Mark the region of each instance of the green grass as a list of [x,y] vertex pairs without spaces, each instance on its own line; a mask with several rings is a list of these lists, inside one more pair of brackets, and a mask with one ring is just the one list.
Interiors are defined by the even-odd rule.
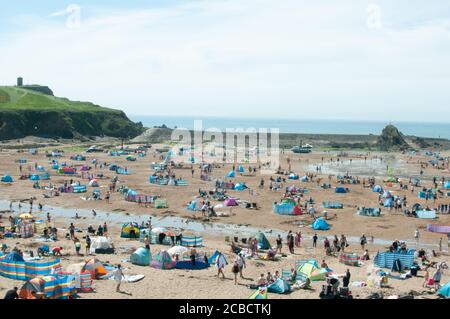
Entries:
[[92,103],[88,102],[71,101],[65,98],[61,98],[43,94],[41,93],[14,87],[0,87],[0,110],[44,110],[61,111],[70,109],[73,112],[105,112],[120,113],[120,111],[108,108],[101,107]]

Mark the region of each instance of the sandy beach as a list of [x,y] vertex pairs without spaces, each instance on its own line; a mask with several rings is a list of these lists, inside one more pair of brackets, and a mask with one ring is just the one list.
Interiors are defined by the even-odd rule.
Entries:
[[[41,151],[36,155],[6,149],[0,153],[0,174],[13,176],[14,183],[1,185],[2,226],[9,227],[8,217],[19,215],[18,201],[23,199],[22,212],[29,211],[28,198],[35,197],[35,219],[45,220],[47,211],[52,215],[51,223],[58,228],[59,241],[48,245],[63,247],[62,266],[83,262],[91,256],[76,256],[73,241],[63,238],[71,222],[83,231],[77,236],[84,236],[88,225],[108,224],[110,236],[116,248],[116,254],[94,256],[103,262],[122,263],[125,274],[142,274],[146,277],[137,283],[124,283],[123,288],[128,294],[113,292],[114,280],[94,280],[95,293],[79,294],[80,298],[209,298],[243,299],[254,293],[246,285],[255,283],[260,274],[294,267],[296,260],[315,259],[319,264],[324,260],[335,274],[343,274],[348,267],[352,273],[351,281],[364,282],[367,278],[367,268],[372,265],[372,260],[366,261],[359,267],[350,267],[339,262],[338,257],[326,256],[322,242],[324,237],[345,234],[350,245],[345,251],[363,254],[358,239],[363,234],[375,241],[367,245],[371,258],[379,251],[385,251],[394,239],[405,240],[410,248],[415,248],[414,231],[420,229],[420,245],[430,253],[434,249],[438,255],[433,261],[449,261],[446,235],[426,232],[426,224],[450,225],[450,214],[441,214],[434,220],[407,217],[382,206],[382,217],[357,216],[357,207],[379,207],[378,194],[360,184],[345,184],[350,191],[345,194],[336,194],[333,189],[337,186],[337,175],[356,175],[362,180],[375,175],[376,183],[398,196],[407,196],[409,205],[416,203],[435,209],[441,204],[450,204],[449,196],[439,196],[435,202],[417,198],[417,189],[413,195],[410,190],[400,189],[397,183],[389,187],[382,181],[389,175],[385,166],[393,167],[395,174],[407,183],[407,177],[420,177],[423,187],[432,187],[432,177],[450,179],[450,172],[430,166],[421,168],[421,164],[430,161],[426,155],[391,153],[358,153],[340,154],[328,152],[313,152],[309,154],[296,154],[286,150],[281,156],[281,169],[287,171],[290,163],[292,172],[302,176],[308,173],[316,175],[313,183],[287,179],[280,191],[269,190],[269,175],[236,173],[233,183],[244,182],[251,189],[242,191],[228,190],[227,194],[236,199],[258,203],[258,210],[236,207],[226,207],[220,211],[230,216],[203,218],[201,212],[187,211],[187,204],[199,195],[199,188],[206,191],[214,189],[214,179],[230,180],[224,176],[232,169],[232,164],[220,164],[210,173],[211,181],[201,181],[199,165],[194,163],[194,174],[191,173],[190,164],[172,170],[177,177],[188,181],[188,186],[160,186],[149,183],[149,176],[155,173],[150,164],[161,162],[161,154],[154,151],[164,145],[153,145],[145,157],[139,157],[133,162],[127,161],[124,156],[111,156],[105,153],[84,153],[86,161],[74,161],[69,158],[79,153],[65,152],[63,158],[55,158],[59,163],[66,162],[68,166],[91,166],[90,174],[103,174],[103,178],[98,180],[102,199],[107,192],[111,178],[117,174],[107,168],[93,168],[92,160],[97,159],[98,163],[116,164],[131,171],[130,175],[118,175],[117,187],[126,186],[142,194],[159,196],[167,200],[169,208],[157,209],[125,201],[122,194],[113,191],[109,204],[104,200],[82,200],[92,194],[93,188],[87,186],[87,193],[79,194],[63,193],[59,196],[44,198],[49,191],[33,188],[33,181],[20,179],[18,159],[27,158],[27,163],[22,164],[22,174],[31,174],[35,164],[43,166],[51,176],[50,180],[39,180],[40,186],[51,184],[59,186],[71,179],[76,183],[87,184],[79,175],[59,175],[51,168],[50,159]],[[281,234],[284,241],[288,231],[301,231],[303,238],[300,248],[295,248],[295,254],[290,254],[285,243],[280,261],[266,261],[248,258],[243,277],[235,286],[230,264],[225,268],[226,280],[216,278],[216,267],[200,270],[164,270],[134,265],[128,261],[132,251],[144,245],[139,241],[120,238],[120,230],[123,223],[129,221],[140,223],[147,220],[150,215],[155,219],[151,226],[178,226],[177,229],[203,237],[203,247],[196,249],[212,255],[215,250],[223,251],[231,264],[235,257],[224,237],[252,237],[257,230],[263,231],[274,247],[276,235]],[[328,210],[328,231],[315,231],[310,226],[313,220],[307,213],[296,216],[281,216],[273,212],[272,204],[282,199],[284,188],[293,185],[309,189],[304,199],[313,198],[318,216],[323,210],[321,203],[325,201],[338,201],[344,204],[344,209]],[[389,288],[350,287],[354,298],[364,298],[374,292],[383,292],[386,296],[404,294],[411,291],[424,292],[421,298],[437,298],[431,290],[422,288],[423,279],[420,271],[419,276],[404,280],[389,279]],[[287,295],[269,293],[269,298],[318,298],[324,282],[312,282],[312,290],[295,290]],[[36,234],[31,239],[7,238],[2,241],[12,248],[16,246],[23,251],[36,248],[42,244],[34,240],[41,234]],[[4,290],[24,283],[0,277],[0,288]],[[169,246],[151,245],[152,255]],[[316,233],[319,237],[318,247],[313,249],[311,237]],[[319,184],[329,182],[333,188],[324,190]],[[12,214],[8,212],[10,200],[14,202]],[[36,212],[38,202],[44,206],[42,212]],[[439,252],[438,242],[442,237],[443,251]],[[261,189],[259,185],[261,178],[265,178],[265,186]],[[443,283],[448,282],[448,274],[444,273]],[[99,213],[95,218],[91,212],[92,208]],[[246,171],[251,164],[243,164]]]

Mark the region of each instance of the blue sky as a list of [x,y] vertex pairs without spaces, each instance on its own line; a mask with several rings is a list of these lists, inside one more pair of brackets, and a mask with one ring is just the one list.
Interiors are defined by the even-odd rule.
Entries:
[[0,84],[13,84],[18,75],[23,76],[26,83],[39,83],[49,85],[57,95],[77,100],[88,100],[99,104],[123,109],[129,114],[163,115],[273,117],[401,121],[443,121],[450,118],[450,1],[389,0],[379,1],[351,0],[332,1],[282,0],[197,0],[123,1],[115,0],[73,1],[41,0],[24,4],[0,0]]

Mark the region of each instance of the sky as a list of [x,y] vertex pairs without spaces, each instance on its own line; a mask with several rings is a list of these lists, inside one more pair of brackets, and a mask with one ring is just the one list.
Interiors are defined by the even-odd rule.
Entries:
[[314,0],[177,0],[137,1],[102,0],[78,1],[45,0],[24,2],[0,0],[0,85],[13,85],[17,76],[22,76],[26,84],[41,84],[50,86],[56,95],[121,109],[130,115],[209,116],[400,121],[450,122],[450,1],[444,0],[344,0],[336,1]]

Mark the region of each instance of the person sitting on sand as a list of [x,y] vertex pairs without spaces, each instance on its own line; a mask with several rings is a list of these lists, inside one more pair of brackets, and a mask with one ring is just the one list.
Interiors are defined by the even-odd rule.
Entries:
[[264,278],[264,274],[261,274],[258,280],[257,279],[257,284],[259,287],[266,286],[267,282],[265,276]]
[[272,248],[270,248],[267,253],[267,259],[270,260],[274,261],[276,256],[276,250],[275,250]]
[[61,249],[62,251],[63,247],[58,246],[53,248],[52,247],[52,252],[53,256],[62,256]]
[[370,260],[370,258],[368,250],[366,249],[362,257],[361,256],[361,260]]
[[296,272],[295,268],[291,268],[291,274],[290,278],[291,276],[291,281],[294,282],[296,281],[297,275],[297,270]]
[[268,284],[270,284],[274,282],[274,280],[272,274],[269,272],[268,271],[266,278],[267,285]]
[[325,260],[322,260],[321,266],[319,267],[327,269],[328,267],[327,262],[326,264]]
[[275,272],[275,273],[273,277],[274,281],[275,281],[281,278],[281,276],[278,270],[276,271]]

